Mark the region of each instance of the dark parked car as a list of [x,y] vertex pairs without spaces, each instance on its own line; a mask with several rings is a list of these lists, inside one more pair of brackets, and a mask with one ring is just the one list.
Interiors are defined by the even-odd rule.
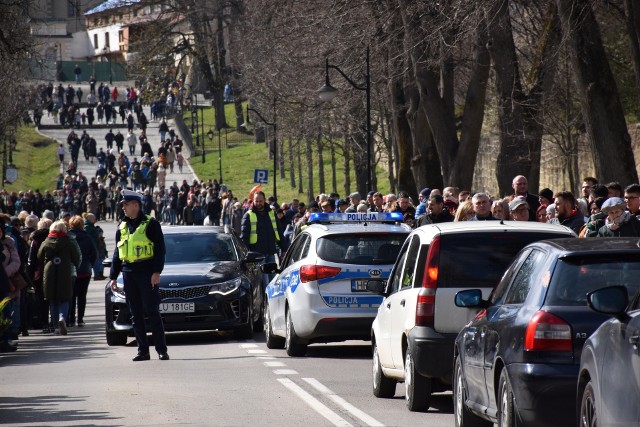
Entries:
[[486,425],[496,422],[502,426],[526,425],[563,426],[576,425],[576,391],[581,353],[586,340],[609,316],[589,309],[586,304],[588,293],[599,288],[614,285],[628,286],[632,295],[636,295],[640,278],[640,250],[637,239],[613,238],[594,238],[590,239],[558,239],[534,243],[523,249],[515,259],[488,300],[484,301],[480,290],[467,290],[456,293],[455,302],[458,307],[476,307],[482,309],[470,323],[461,330],[456,340],[453,378],[455,422],[457,426]]
[[640,341],[640,299],[637,295],[629,306],[628,289],[623,286],[613,286],[594,291],[588,295],[588,305],[594,310],[615,317],[604,323],[587,341],[582,353],[578,386],[578,407],[581,426],[593,427],[598,426],[640,426],[640,353],[638,348]]
[[[264,294],[260,265],[264,259],[264,255],[248,251],[243,243],[232,233],[225,233],[224,227],[198,226],[163,227],[166,248],[165,267],[161,275],[160,292],[160,309],[166,331],[232,330],[240,338],[250,338],[255,328],[261,328],[264,303]],[[121,275],[118,279],[118,291],[113,292],[107,282],[105,289],[105,308],[106,336],[108,345],[125,345],[129,336],[133,336],[130,311],[127,307]]]

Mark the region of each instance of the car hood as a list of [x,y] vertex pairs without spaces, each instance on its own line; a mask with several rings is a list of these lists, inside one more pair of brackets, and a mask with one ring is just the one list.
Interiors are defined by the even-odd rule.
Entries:
[[[211,283],[223,282],[231,279],[237,277],[241,269],[241,263],[236,261],[218,261],[220,262],[200,263],[177,263],[165,264],[164,269],[161,275],[161,281],[160,285],[162,288],[167,287],[176,288],[176,283],[180,286],[206,282]],[[168,285],[173,283],[173,287]]]

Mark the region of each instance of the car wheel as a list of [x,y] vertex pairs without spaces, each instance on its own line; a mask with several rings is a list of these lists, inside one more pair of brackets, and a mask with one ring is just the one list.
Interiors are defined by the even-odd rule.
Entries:
[[251,305],[249,307],[249,312],[247,318],[247,323],[238,327],[234,328],[234,335],[236,339],[241,339],[243,340],[252,338],[254,330],[253,327],[253,311]]
[[411,411],[426,411],[429,407],[431,391],[431,380],[419,374],[416,369],[414,359],[412,355],[411,348],[408,348],[405,358],[404,383],[405,385],[405,399],[407,407]]
[[503,368],[500,377],[498,391],[498,404],[499,408],[498,419],[498,427],[513,427],[517,426],[515,408],[513,395],[506,368]]
[[127,344],[128,337],[127,333],[118,332],[114,331],[106,331],[106,341],[109,346],[123,346]]
[[286,317],[286,330],[285,347],[286,351],[289,356],[297,357],[301,357],[306,354],[307,344],[301,341],[296,334],[294,326],[292,321],[291,314],[290,310],[287,310]]
[[453,398],[455,422],[455,427],[491,427],[494,423],[481,418],[469,410],[465,403],[467,397],[467,393],[459,356],[455,360],[453,391]]
[[379,359],[377,344],[374,343],[373,348],[373,393],[375,397],[382,398],[391,398],[395,395],[396,381],[385,376],[382,369]]
[[579,425],[586,427],[594,427],[598,425],[597,413],[594,393],[593,386],[591,381],[589,381],[586,386],[582,396],[580,410],[580,418]]
[[259,331],[263,330],[264,322],[263,324],[265,305],[267,304],[265,300],[263,298],[263,301],[260,306],[259,312],[257,317],[253,324],[253,330],[255,331]]
[[268,302],[266,302],[265,307],[263,311],[263,317],[264,331],[266,344],[267,348],[272,349],[281,349],[285,348],[285,339],[274,335],[273,332],[271,323],[269,307]]

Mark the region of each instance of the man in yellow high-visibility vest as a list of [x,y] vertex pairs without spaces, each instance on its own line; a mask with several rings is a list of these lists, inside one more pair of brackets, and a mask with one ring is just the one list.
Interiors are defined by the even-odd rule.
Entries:
[[[276,262],[275,256],[282,241],[278,231],[277,222],[275,213],[266,203],[266,198],[264,192],[259,191],[254,194],[253,204],[250,209],[243,215],[241,226],[241,237],[246,246],[252,251],[258,252],[266,256],[264,263]],[[265,287],[269,280],[268,275],[263,275],[263,280]]]

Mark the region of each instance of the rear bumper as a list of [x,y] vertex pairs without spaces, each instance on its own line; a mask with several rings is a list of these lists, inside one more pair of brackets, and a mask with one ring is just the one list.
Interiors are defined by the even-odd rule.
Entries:
[[311,342],[330,342],[343,341],[351,339],[355,339],[371,341],[371,328],[374,319],[370,317],[362,318],[354,317],[352,318],[340,318],[320,319],[317,324],[312,334],[307,338]]
[[577,381],[579,370],[579,365],[516,363],[508,365],[507,369],[519,415],[525,425],[565,426],[570,425],[576,425],[576,411]]
[[452,381],[453,360],[454,350],[454,344],[457,334],[441,334],[428,327],[415,327],[409,331],[408,338],[409,348],[412,352],[413,358],[417,370],[422,376],[430,378],[436,378],[446,385],[450,385]]

